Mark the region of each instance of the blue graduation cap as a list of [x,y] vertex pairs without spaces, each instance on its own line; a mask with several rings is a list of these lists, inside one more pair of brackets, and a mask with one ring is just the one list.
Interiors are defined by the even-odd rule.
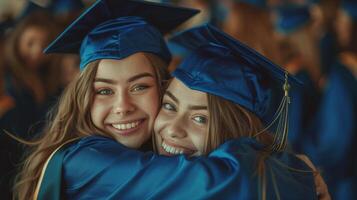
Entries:
[[[180,80],[189,88],[209,93],[231,101],[242,106],[248,110],[256,114],[260,119],[264,120],[264,115],[267,110],[270,103],[272,83],[279,83],[284,86],[285,95],[277,112],[279,114],[274,116],[274,120],[268,119],[271,123],[279,117],[287,118],[287,108],[289,101],[288,93],[289,87],[289,83],[295,85],[300,85],[301,82],[257,52],[214,27],[210,25],[204,25],[181,33],[173,37],[171,41],[179,44],[192,51],[192,53],[184,59],[179,67],[173,72],[173,76]],[[286,129],[277,131],[283,134],[287,131]],[[285,121],[281,124],[286,124],[288,120],[284,119]]]
[[59,15],[66,14],[72,12],[77,12],[81,10],[85,7],[81,0],[52,0],[49,6],[49,8],[55,15]]
[[357,1],[353,0],[343,0],[342,3],[342,9],[353,19],[351,20],[357,21]]
[[276,9],[277,18],[275,22],[275,26],[277,31],[283,34],[288,34],[297,30],[301,27],[308,23],[311,18],[309,7],[308,5],[297,5],[290,4],[286,5],[278,6]]
[[81,58],[80,66],[82,70],[90,62],[101,59],[121,59],[138,52],[149,52],[157,55],[167,62],[170,62],[171,56],[162,35],[172,30],[189,18],[198,13],[199,11],[194,9],[178,7],[167,4],[132,0],[100,0],[95,3],[66,28],[64,32],[59,36],[45,49],[45,53],[79,53]]

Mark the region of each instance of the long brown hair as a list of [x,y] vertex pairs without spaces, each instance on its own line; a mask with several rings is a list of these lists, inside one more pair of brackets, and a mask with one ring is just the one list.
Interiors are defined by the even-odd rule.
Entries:
[[24,31],[31,27],[35,27],[40,29],[46,31],[48,43],[54,38],[58,31],[58,29],[49,14],[42,12],[35,12],[24,18],[9,35],[9,38],[5,41],[4,54],[5,55],[4,59],[6,70],[14,79],[14,84],[17,89],[22,88],[29,89],[37,103],[41,103],[50,95],[56,93],[59,86],[58,78],[57,80],[56,77],[58,75],[59,69],[57,65],[59,57],[55,55],[45,55],[43,62],[40,64],[38,72],[36,73],[26,67],[27,63],[20,54],[19,47],[19,41]]
[[[43,131],[43,135],[34,142],[23,142],[32,146],[26,159],[18,176],[14,190],[14,195],[20,200],[32,198],[35,192],[36,186],[39,180],[42,169],[46,161],[52,152],[63,144],[70,140],[95,134],[110,137],[96,128],[91,119],[90,111],[93,100],[93,85],[99,61],[94,61],[87,66],[74,81],[69,84],[63,93],[57,105],[51,112],[47,126]],[[158,56],[148,53],[144,53],[151,63],[154,69],[157,78],[159,91],[158,92],[159,96],[163,93],[165,82],[168,78],[169,74],[167,70],[167,64],[161,60]]]
[[[209,117],[209,121],[208,132],[205,143],[205,149],[204,153],[207,154],[228,140],[243,137],[254,137],[259,132],[263,130],[264,126],[261,120],[254,114],[241,106],[230,101],[211,94],[207,94]],[[266,146],[258,154],[256,162],[256,173],[259,180],[259,194],[262,194],[262,199],[266,199],[266,186],[265,165],[265,161],[271,153],[271,147],[273,144],[273,137],[269,132],[264,132],[256,137],[257,141]]]
[[[220,145],[226,141],[230,139],[238,138],[243,137],[252,137],[259,132],[264,129],[263,123],[261,121],[256,115],[241,106],[230,101],[217,96],[211,94],[207,94],[208,105],[209,115],[209,122],[208,133],[206,138],[205,147],[205,154],[207,154],[215,149]],[[259,135],[256,139],[261,143],[267,145],[271,144],[273,140],[272,136],[267,132]]]

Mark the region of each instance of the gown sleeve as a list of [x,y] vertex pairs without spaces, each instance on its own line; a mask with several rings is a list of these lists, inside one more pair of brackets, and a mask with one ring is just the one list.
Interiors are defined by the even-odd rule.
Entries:
[[[235,140],[227,142],[206,157],[202,156],[192,158],[182,155],[170,157],[157,155],[151,152],[145,153],[127,148],[113,140],[101,137],[91,136],[80,141],[68,148],[63,162],[64,190],[66,199],[251,199],[256,197],[257,185],[252,183],[254,171],[255,152]],[[307,183],[304,187],[299,187],[306,191],[298,190],[294,193],[305,192],[300,194],[299,198],[313,199],[314,194],[310,187],[313,183],[310,176],[300,179],[293,178],[292,184],[302,184],[301,181]],[[283,179],[292,179],[290,175]],[[244,153],[231,153],[240,151]]]

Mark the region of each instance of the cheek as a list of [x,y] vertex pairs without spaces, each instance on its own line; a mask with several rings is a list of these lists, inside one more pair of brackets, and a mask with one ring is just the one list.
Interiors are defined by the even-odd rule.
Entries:
[[101,123],[104,119],[109,110],[108,107],[109,104],[104,102],[101,100],[95,98],[91,107],[91,116],[92,120],[95,125],[100,127]]
[[159,150],[158,154],[159,153],[163,153],[164,152],[160,152],[161,148],[160,148],[162,140],[161,130],[165,127],[165,123],[166,125],[170,121],[163,110],[160,110],[160,111],[157,116],[155,120],[154,127],[154,133],[156,144],[156,149]]
[[157,116],[154,123],[154,129],[155,135],[159,135],[160,132],[163,127],[164,127],[165,123],[167,123],[167,117],[165,115],[164,111],[162,110],[161,109]]
[[[192,141],[192,142],[197,149],[199,151],[203,153],[205,148],[206,135],[207,135],[206,129],[202,128],[192,128],[192,130],[188,132]],[[190,133],[191,131],[191,135]]]
[[137,104],[141,106],[142,110],[143,110],[149,115],[150,119],[152,122],[153,123],[159,111],[160,104],[159,99],[159,95],[157,91],[156,90],[152,90],[147,93],[148,94],[140,98],[140,102]]

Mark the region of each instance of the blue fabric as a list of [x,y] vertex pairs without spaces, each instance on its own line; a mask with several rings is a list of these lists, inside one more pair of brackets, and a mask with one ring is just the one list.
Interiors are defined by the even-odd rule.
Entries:
[[314,163],[321,168],[322,173],[328,185],[333,199],[341,200],[346,199],[356,199],[357,194],[355,189],[351,190],[347,188],[356,188],[357,180],[357,176],[356,172],[357,166],[357,159],[355,153],[357,150],[357,128],[356,124],[357,118],[357,83],[356,79],[347,68],[338,62],[332,67],[328,78],[328,82],[322,98],[317,117],[316,123],[310,137],[305,139],[304,150],[311,158]]
[[357,2],[354,0],[343,0],[342,3],[342,7],[345,12],[351,17],[353,21],[356,21],[357,19]]
[[[271,82],[277,82],[283,84],[285,77],[285,71],[260,54],[224,33],[211,25],[206,25],[188,30],[173,37],[170,41],[181,45],[193,52],[187,57],[173,73],[172,75],[181,81],[188,87],[192,89],[210,93],[231,101],[244,107],[263,119],[269,107],[271,95]],[[294,85],[299,85],[300,82],[292,76],[288,75],[288,82]]]
[[74,21],[62,34],[45,49],[45,53],[80,53],[81,60],[80,67],[82,69],[90,62],[101,59],[122,59],[136,52],[149,52],[157,55],[169,64],[171,56],[162,35],[170,31],[189,18],[199,12],[198,10],[176,7],[164,4],[141,1],[134,1],[128,0],[124,1],[110,0],[99,0]]
[[319,44],[320,58],[321,68],[321,72],[324,74],[328,74],[336,59],[338,54],[338,50],[337,43],[335,36],[335,34],[331,31],[326,31],[320,39]]
[[275,27],[277,31],[283,34],[288,34],[297,30],[308,22],[311,18],[309,8],[307,5],[294,5],[288,4],[290,5],[281,6],[277,7],[276,11],[277,15],[277,18],[275,22]]
[[101,59],[122,59],[135,53],[140,52],[146,52],[153,53],[159,56],[169,63],[171,58],[171,55],[161,34],[158,30],[139,17],[123,17],[111,20],[110,20],[103,23],[94,28],[84,39],[81,46],[80,53],[81,60],[80,65],[81,70],[90,62]]
[[291,90],[290,94],[292,102],[289,108],[289,129],[288,141],[292,146],[295,152],[301,153],[305,153],[302,148],[306,141],[305,140],[310,137],[309,134],[312,125],[316,116],[317,111],[320,100],[320,94],[314,83],[309,75],[307,71],[302,70],[296,74],[296,77],[303,81],[304,85],[301,87]]
[[[97,136],[92,136],[83,139],[66,149],[63,166],[64,185],[65,199],[257,199],[259,195],[255,167],[257,158],[262,147],[253,139],[245,138],[229,141],[222,145],[207,157],[199,157],[189,158],[183,155],[171,157],[160,156],[150,152],[145,153],[127,148],[113,140]],[[266,160],[267,172],[267,199],[277,199],[273,186],[271,172],[273,172],[279,193],[281,199],[316,199],[312,174],[290,171],[286,166],[298,169],[309,170],[305,164],[294,156],[286,153],[279,153]]]

